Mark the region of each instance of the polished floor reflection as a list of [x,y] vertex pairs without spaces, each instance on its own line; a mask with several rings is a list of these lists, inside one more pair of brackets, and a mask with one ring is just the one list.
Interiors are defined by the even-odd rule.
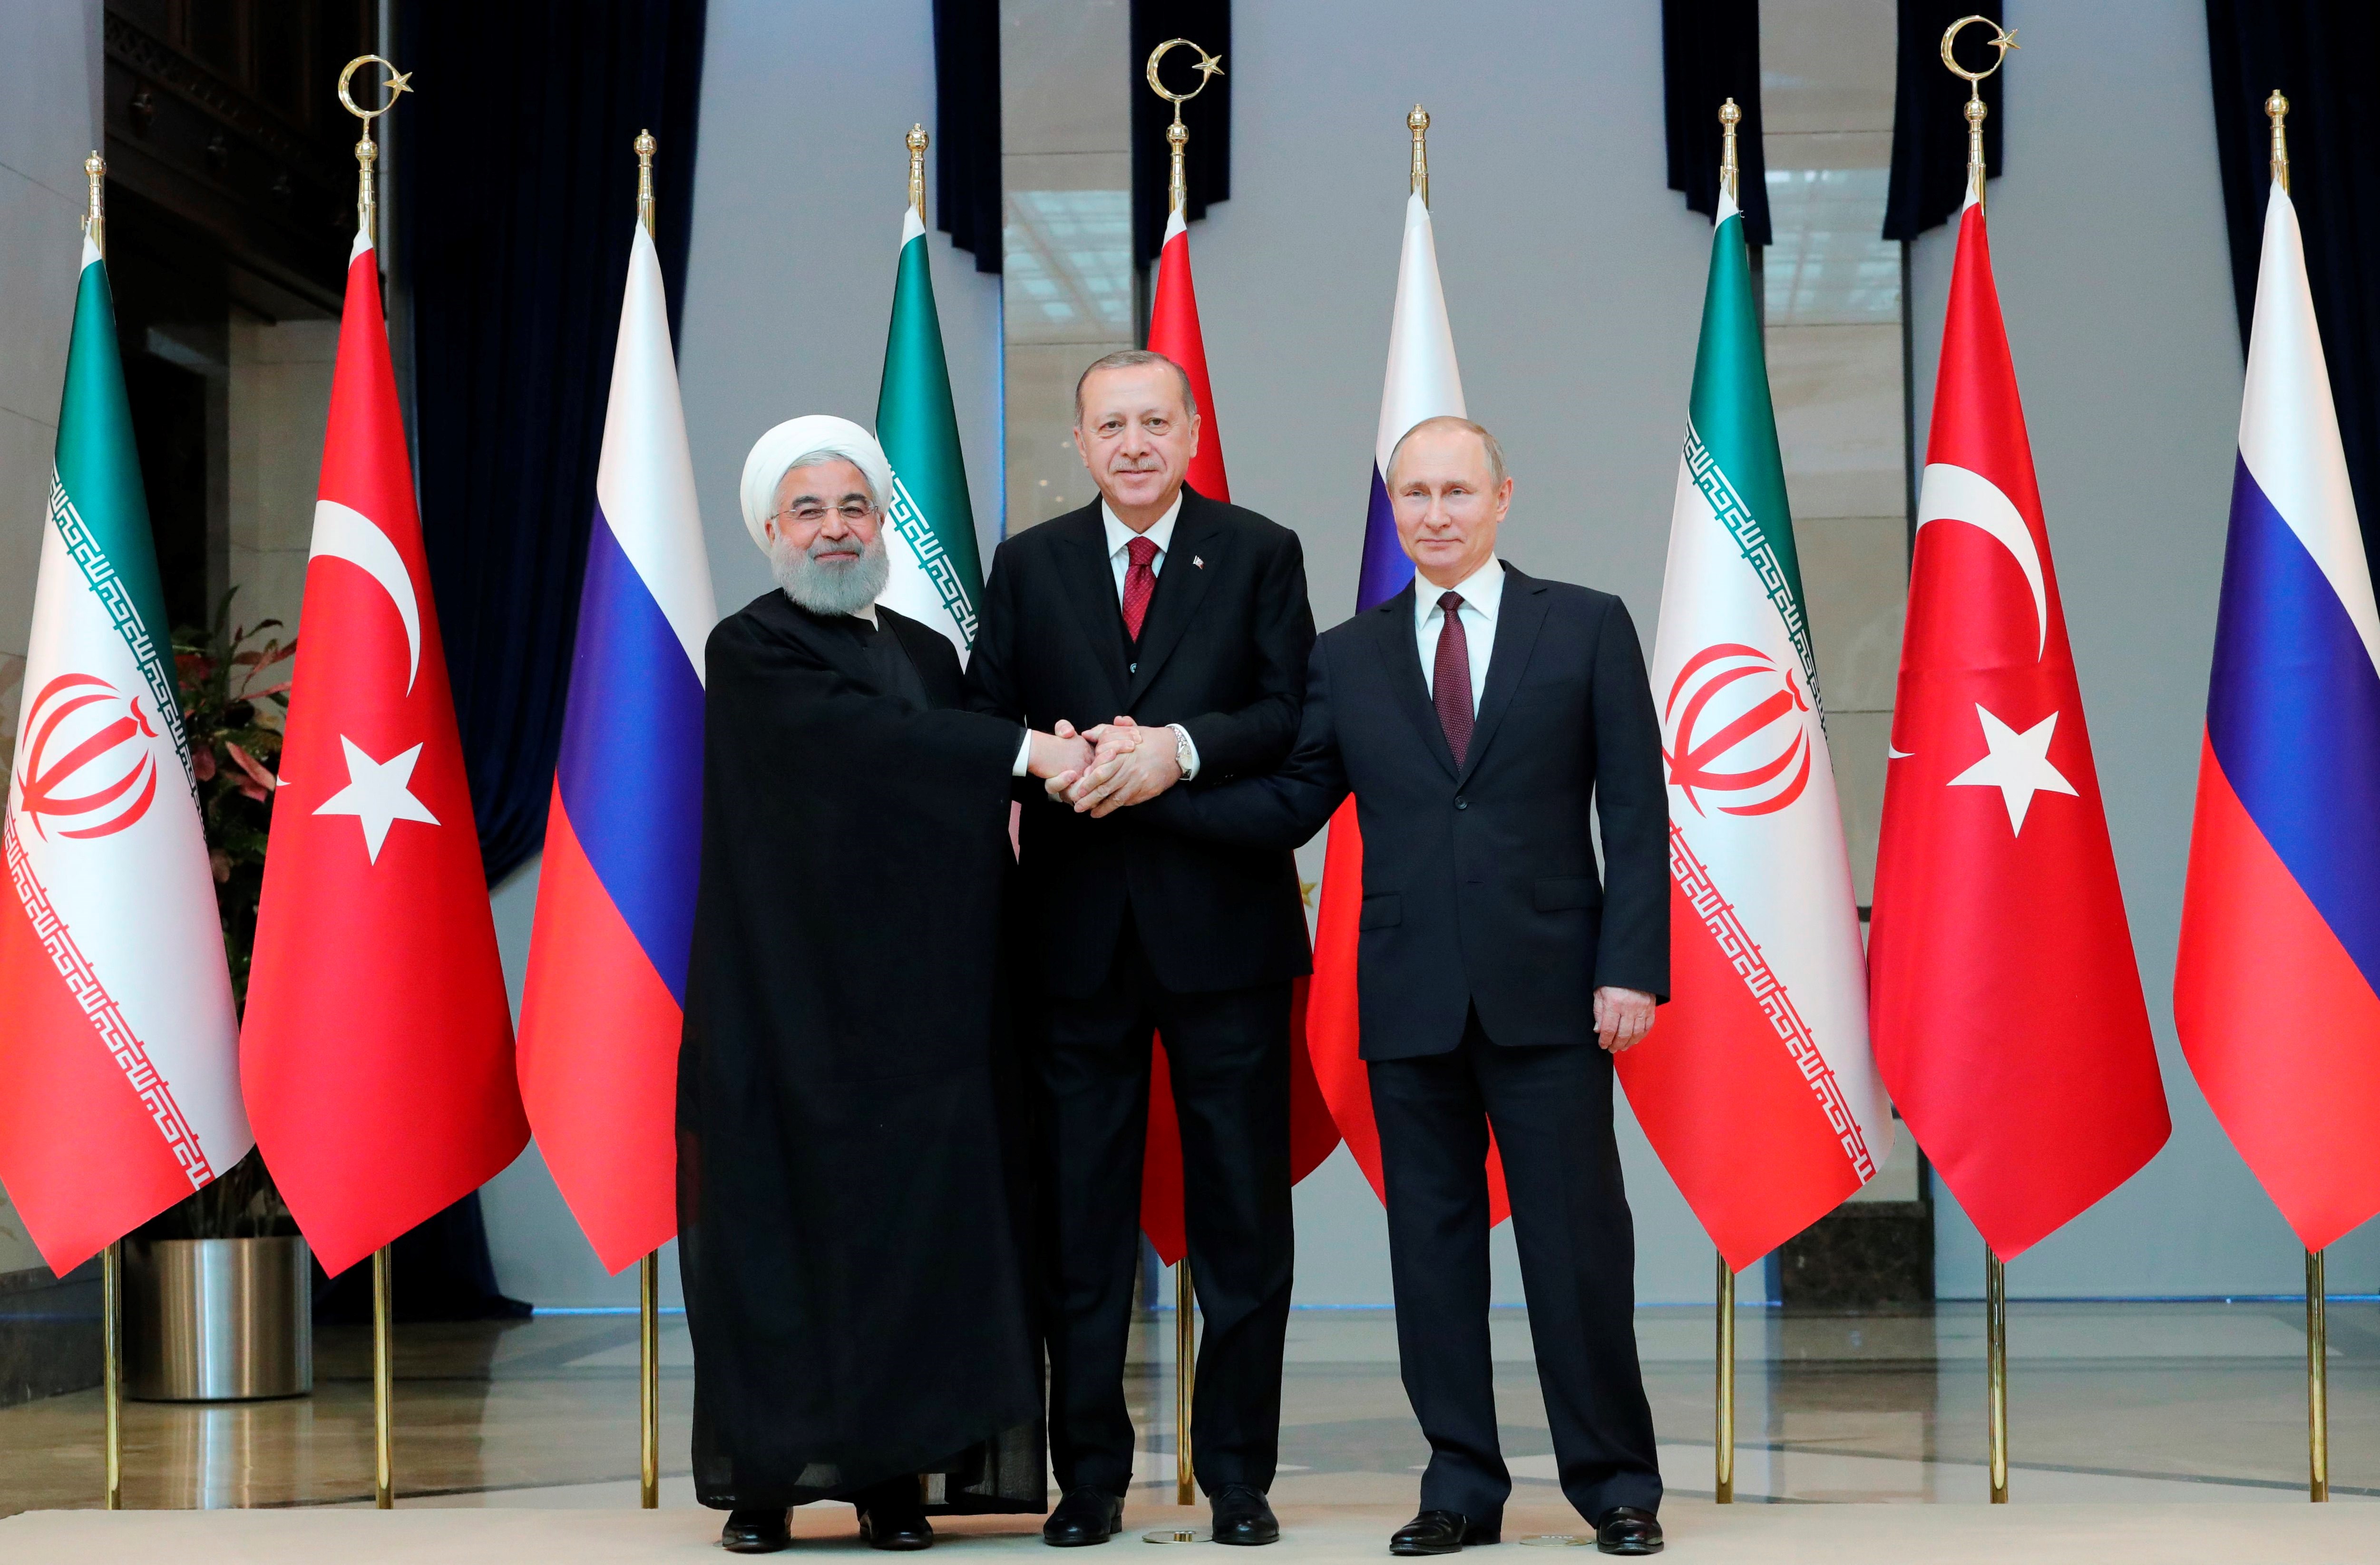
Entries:
[[[2010,1307],[2012,1498],[2043,1501],[2302,1501],[2306,1455],[2302,1311],[2297,1304],[2018,1304]],[[1949,1304],[1927,1315],[1788,1317],[1748,1309],[1742,1319],[1737,1490],[1740,1501],[1981,1501],[1985,1493],[1981,1307]],[[617,1316],[549,1316],[516,1324],[401,1328],[396,1359],[399,1492],[407,1504],[475,1506],[635,1504],[635,1320]],[[134,1508],[369,1504],[372,1459],[368,1340],[359,1328],[327,1328],[319,1336],[316,1393],[292,1401],[212,1406],[127,1404],[125,1498]],[[1279,1498],[1283,1505],[1407,1505],[1427,1453],[1396,1376],[1393,1319],[1384,1311],[1317,1310],[1293,1316]],[[102,1498],[100,1397],[88,1392],[0,1410],[0,1512],[97,1505]],[[1707,1308],[1643,1310],[1638,1333],[1671,1491],[1707,1495],[1712,1486],[1713,1321]],[[2380,1304],[2336,1301],[2329,1312],[2331,1481],[2340,1501],[2380,1499]],[[1524,1496],[1555,1498],[1553,1462],[1522,1312],[1495,1322],[1503,1447]],[[1145,1499],[1171,1497],[1171,1316],[1158,1316],[1136,1337],[1132,1386],[1146,1446],[1139,1474]],[[663,1328],[664,1503],[690,1504],[685,1453],[691,1358],[681,1321]]]

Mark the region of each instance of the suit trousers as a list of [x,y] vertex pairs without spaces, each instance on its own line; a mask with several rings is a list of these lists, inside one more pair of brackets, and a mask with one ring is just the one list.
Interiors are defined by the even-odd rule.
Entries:
[[1085,1000],[1044,1000],[1033,1031],[1044,1194],[1044,1327],[1050,1374],[1049,1422],[1052,1466],[1062,1490],[1088,1486],[1123,1497],[1132,1486],[1135,1436],[1123,1383],[1138,1257],[1139,1208],[1153,1032],[1163,1036],[1183,1145],[1187,1246],[1197,1303],[1205,1316],[1192,1412],[1195,1475],[1208,1494],[1230,1483],[1268,1489],[1277,1464],[1282,1358],[1294,1260],[1290,1188],[1288,982],[1198,994],[1166,991],[1152,976],[1137,932],[1127,919],[1109,977]]
[[1402,1377],[1433,1453],[1421,1484],[1420,1505],[1495,1523],[1512,1487],[1499,1444],[1489,1332],[1489,1204],[1485,1165],[1491,1124],[1506,1176],[1536,1362],[1563,1493],[1589,1522],[1623,1504],[1656,1510],[1663,1492],[1633,1331],[1633,1236],[1612,1125],[1613,1063],[1603,1049],[1591,1046],[1507,1048],[1490,1042],[1473,1012],[1459,1047],[1447,1053],[1370,1062],[1367,1076],[1381,1144]]

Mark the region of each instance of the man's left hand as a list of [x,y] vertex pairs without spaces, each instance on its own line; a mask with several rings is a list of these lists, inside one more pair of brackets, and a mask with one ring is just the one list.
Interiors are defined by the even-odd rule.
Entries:
[[1623,988],[1608,986],[1596,989],[1593,999],[1594,1019],[1601,1048],[1613,1054],[1621,1053],[1642,1040],[1653,1026],[1657,1001],[1650,993]]

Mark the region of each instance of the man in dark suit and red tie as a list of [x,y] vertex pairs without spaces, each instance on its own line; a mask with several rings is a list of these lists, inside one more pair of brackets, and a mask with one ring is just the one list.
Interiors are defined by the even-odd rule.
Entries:
[[[1043,1530],[1053,1546],[1104,1544],[1119,1528],[1135,1441],[1123,1385],[1134,1284],[1153,1032],[1162,1034],[1182,1137],[1187,1246],[1205,1326],[1192,1418],[1195,1473],[1212,1503],[1215,1542],[1261,1546],[1280,1535],[1266,1497],[1277,1462],[1282,1357],[1292,1280],[1289,1027],[1292,981],[1311,963],[1303,906],[1288,846],[1214,846],[1151,829],[1139,819],[1092,820],[1026,784],[1020,828],[1020,986],[1026,990],[1022,1038],[1038,1086],[1046,1242],[1044,1329],[1050,1364],[1050,1451],[1063,1498]],[[1009,538],[996,552],[968,673],[969,705],[1013,720],[1088,726],[1121,715],[1139,725],[1104,782],[1121,801],[1207,788],[1280,766],[1295,738],[1314,632],[1297,537],[1260,515],[1200,495],[1183,481],[1198,440],[1198,413],[1186,374],[1160,355],[1136,349],[1102,358],[1077,382],[1075,437],[1100,499]]]
[[[1212,843],[1291,848],[1313,836],[1352,790],[1365,843],[1359,964],[1362,1046],[1381,1145],[1402,1378],[1433,1454],[1422,1481],[1419,1514],[1391,1538],[1391,1553],[1424,1556],[1498,1541],[1511,1479],[1498,1446],[1489,1344],[1487,1154],[1491,1125],[1507,1178],[1536,1352],[1563,1490],[1610,1554],[1658,1552],[1662,1486],[1633,1331],[1633,1231],[1612,1128],[1613,1054],[1644,1037],[1669,983],[1668,817],[1658,728],[1636,630],[1616,596],[1527,576],[1498,560],[1495,540],[1513,488],[1495,438],[1469,419],[1438,417],[1416,425],[1398,444],[1386,475],[1401,541],[1419,574],[1406,591],[1329,631],[1315,645],[1298,744],[1280,771],[1214,789],[1171,793],[1131,812],[1152,825]],[[1135,799],[1127,754],[1048,785],[1096,818]],[[1119,724],[1093,733],[1106,752],[1136,737]],[[1604,875],[1598,882],[1589,806],[1599,821]]]

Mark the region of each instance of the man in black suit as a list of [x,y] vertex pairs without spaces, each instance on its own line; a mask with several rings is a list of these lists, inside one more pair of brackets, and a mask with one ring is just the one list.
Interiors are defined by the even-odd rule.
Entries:
[[[1276,1468],[1282,1354],[1293,1271],[1289,1117],[1291,983],[1311,963],[1303,908],[1289,848],[1195,844],[1132,819],[1091,820],[1026,785],[1020,826],[1023,981],[1034,989],[1024,1034],[1038,1083],[1050,1257],[1044,1267],[1051,1458],[1064,1498],[1043,1530],[1051,1545],[1101,1544],[1119,1529],[1135,1439],[1122,1384],[1132,1301],[1153,1032],[1162,1034],[1181,1131],[1189,1259],[1206,1324],[1192,1418],[1195,1472],[1213,1504],[1216,1542],[1266,1545],[1279,1535],[1266,1496]],[[1008,539],[996,553],[967,678],[972,707],[1038,727],[1129,718],[1146,742],[1113,757],[1112,796],[1135,801],[1273,770],[1293,744],[1314,633],[1297,537],[1259,515],[1200,495],[1184,484],[1199,422],[1186,375],[1160,355],[1133,350],[1095,362],[1077,382],[1075,437],[1100,501]]]
[[[1280,773],[1203,793],[1170,795],[1135,811],[1152,823],[1213,842],[1285,846],[1309,839],[1353,790],[1365,844],[1359,965],[1362,1047],[1381,1143],[1402,1378],[1434,1454],[1421,1485],[1420,1514],[1391,1539],[1392,1554],[1437,1554],[1498,1540],[1510,1478],[1497,1443],[1488,1331],[1488,1195],[1484,1166],[1491,1124],[1507,1177],[1540,1376],[1563,1488],[1609,1554],[1658,1551],[1660,1480],[1633,1332],[1633,1232],[1612,1129],[1612,1054],[1643,1037],[1668,983],[1668,817],[1658,728],[1637,637],[1622,602],[1607,593],[1531,577],[1497,561],[1494,541],[1512,489],[1494,437],[1468,419],[1426,419],[1402,438],[1387,476],[1401,540],[1422,578],[1392,600],[1330,630],[1316,645],[1297,748]],[[1117,807],[1112,760],[1049,785],[1097,817]],[[1605,877],[1598,885],[1589,804],[1599,817]]]

